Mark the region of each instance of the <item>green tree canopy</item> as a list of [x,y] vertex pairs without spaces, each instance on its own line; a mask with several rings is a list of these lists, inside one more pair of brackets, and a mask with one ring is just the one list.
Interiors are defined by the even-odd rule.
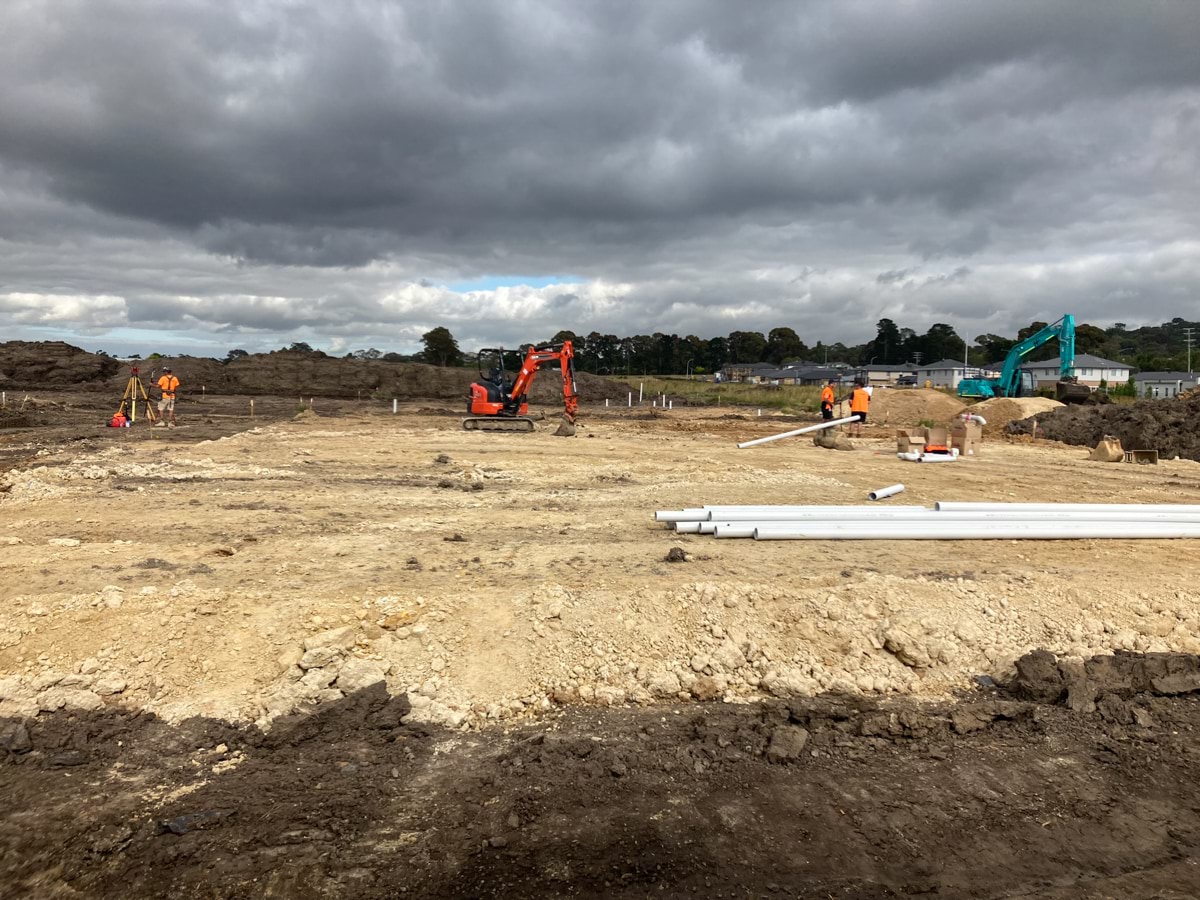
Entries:
[[426,333],[422,337],[423,350],[421,355],[423,361],[429,364],[444,367],[462,365],[462,353],[450,331],[446,327],[438,326]]

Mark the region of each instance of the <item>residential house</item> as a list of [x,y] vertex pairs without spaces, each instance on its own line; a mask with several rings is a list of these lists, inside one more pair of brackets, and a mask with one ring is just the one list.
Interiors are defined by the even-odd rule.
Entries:
[[[1078,382],[1094,389],[1098,387],[1102,381],[1111,386],[1128,383],[1132,368],[1128,364],[1110,360],[1087,354],[1078,354],[1075,358],[1075,372]],[[1045,361],[1025,363],[1020,368],[1033,376],[1035,385],[1054,384],[1060,379],[1061,365],[1057,358]]]
[[965,364],[960,360],[944,359],[933,363],[921,365],[916,368],[917,386],[922,388],[926,383],[935,388],[949,388],[956,389],[960,381],[964,378]]
[[1171,398],[1196,387],[1200,380],[1200,376],[1195,373],[1183,372],[1145,372],[1133,375],[1137,396],[1145,398]]
[[894,386],[902,376],[916,374],[918,367],[913,363],[897,364],[881,364],[871,363],[859,368],[858,373],[872,386]]

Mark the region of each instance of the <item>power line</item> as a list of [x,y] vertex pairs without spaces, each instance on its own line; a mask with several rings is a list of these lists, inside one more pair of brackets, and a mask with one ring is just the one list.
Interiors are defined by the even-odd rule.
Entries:
[[1182,329],[1184,332],[1187,345],[1187,370],[1189,374],[1192,372],[1191,355],[1192,348],[1194,341],[1194,337],[1195,327],[1191,326],[1187,326]]

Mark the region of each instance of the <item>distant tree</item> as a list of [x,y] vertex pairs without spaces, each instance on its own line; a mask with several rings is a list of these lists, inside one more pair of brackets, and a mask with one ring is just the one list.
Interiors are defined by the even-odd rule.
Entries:
[[777,365],[789,360],[802,358],[809,350],[791,327],[777,327],[768,332],[766,351],[767,360]]
[[983,358],[982,363],[988,364],[1004,360],[1015,344],[1015,340],[989,333],[975,337],[975,342],[981,349]]
[[863,347],[861,363],[865,365],[873,359],[878,363],[889,364],[901,358],[902,349],[902,341],[900,329],[892,319],[884,318],[877,323],[877,330],[875,338]]
[[232,362],[239,359],[245,358],[249,356],[248,352],[242,349],[231,349],[226,355],[222,361],[223,364],[227,365]]
[[400,354],[393,352],[389,352],[382,355],[382,360],[388,362],[404,362],[407,358]]
[[764,361],[767,348],[767,340],[760,332],[749,332],[735,331],[730,334],[728,340],[729,353],[733,363],[740,365],[745,365]]
[[1110,340],[1105,331],[1096,326],[1089,324],[1079,324],[1076,329],[1076,353],[1089,353],[1095,355],[1102,355],[1107,352]]
[[422,356],[423,361],[429,364],[445,367],[462,365],[462,353],[450,331],[444,327],[439,326],[421,336],[423,345]]
[[314,349],[307,343],[303,342],[294,342],[286,349],[293,352],[314,353]]

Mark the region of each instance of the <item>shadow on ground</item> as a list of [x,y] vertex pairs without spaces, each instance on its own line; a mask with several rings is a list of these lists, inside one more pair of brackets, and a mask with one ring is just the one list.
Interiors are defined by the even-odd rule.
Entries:
[[201,717],[174,726],[137,712],[60,713],[0,722],[0,878],[4,896],[228,898],[764,896],[874,898],[915,896],[1009,898],[1193,897],[1200,894],[1200,787],[1198,753],[1200,659],[1175,655],[1101,657],[1072,667],[1042,652],[1025,658],[1012,685],[985,688],[952,704],[926,706],[830,696],[742,706],[689,704],[645,709],[571,709],[517,728],[462,733],[402,724],[409,705],[376,687],[276,725],[269,734]]

